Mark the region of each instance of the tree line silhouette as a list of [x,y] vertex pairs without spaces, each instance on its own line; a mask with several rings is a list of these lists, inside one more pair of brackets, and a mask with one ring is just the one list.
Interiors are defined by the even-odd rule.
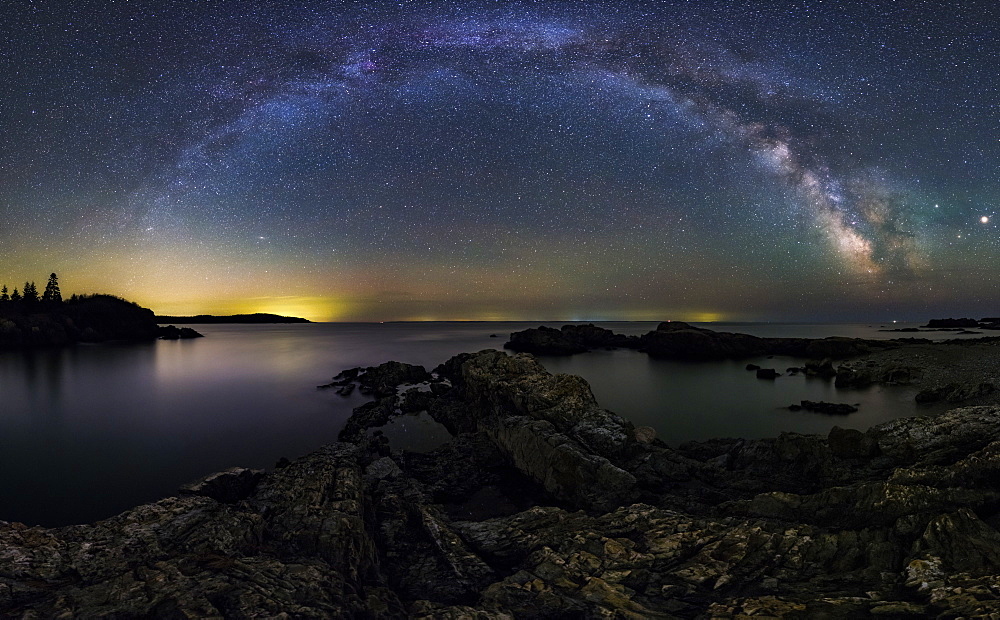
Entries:
[[0,303],[9,304],[7,303],[19,304],[23,306],[32,306],[38,304],[42,304],[49,307],[57,306],[63,303],[62,297],[56,273],[51,273],[44,290],[40,296],[34,281],[26,281],[20,291],[16,286],[11,293],[5,283],[0,289]]

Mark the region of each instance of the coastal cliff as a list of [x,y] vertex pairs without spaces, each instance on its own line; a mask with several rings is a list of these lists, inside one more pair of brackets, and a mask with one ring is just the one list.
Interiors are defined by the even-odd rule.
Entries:
[[[530,356],[486,351],[453,357],[429,374],[404,365],[385,365],[342,374],[340,383],[378,386],[373,403],[358,408],[338,442],[267,472],[235,468],[187,486],[179,494],[94,524],[49,529],[0,523],[0,615],[22,617],[129,615],[164,617],[246,616],[507,618],[512,617],[727,617],[745,615],[792,617],[979,617],[1000,612],[1000,494],[995,484],[1000,467],[1000,408],[960,408],[936,417],[899,419],[863,432],[836,428],[825,437],[785,433],[767,440],[720,439],[672,448],[597,404],[582,378],[548,373]],[[450,430],[453,440],[423,455],[393,450],[377,428],[393,417],[422,410]],[[422,387],[392,385],[392,376],[421,382]]]

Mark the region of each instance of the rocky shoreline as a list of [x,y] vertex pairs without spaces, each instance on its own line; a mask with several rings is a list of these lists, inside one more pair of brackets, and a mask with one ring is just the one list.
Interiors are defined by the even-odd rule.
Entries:
[[[570,355],[611,348],[635,349],[652,357],[694,362],[769,356],[789,356],[807,360],[803,367],[788,367],[784,373],[833,379],[838,389],[858,389],[877,384],[914,386],[919,388],[915,398],[920,403],[943,402],[955,404],[1000,405],[1000,337],[935,341],[913,337],[882,340],[833,337],[819,339],[797,338],[762,338],[740,333],[719,332],[677,321],[660,323],[657,329],[640,336],[624,336],[594,325],[565,325],[560,329],[541,327],[512,333],[504,348],[539,355]],[[748,364],[746,369],[757,372],[757,378],[773,380],[783,376],[777,369]],[[956,321],[973,321],[969,319],[934,319],[928,325],[949,325]],[[992,325],[993,319],[983,319],[983,325]]]
[[816,359],[828,358],[839,359],[852,357],[887,348],[892,348],[912,339],[900,340],[873,340],[839,337],[830,337],[821,339],[799,338],[763,338],[741,333],[721,332],[695,326],[679,321],[667,321],[659,324],[656,329],[640,336],[627,336],[590,324],[583,325],[567,324],[558,329],[543,326],[512,333],[503,347],[513,351],[544,355],[572,355],[596,349],[619,348],[636,349],[653,357],[689,361],[702,361],[743,358],[768,355],[780,355]]
[[[140,616],[168,617],[251,616],[418,618],[608,617],[979,617],[1000,613],[1000,407],[959,408],[938,416],[895,420],[864,432],[834,428],[826,437],[785,433],[767,440],[720,439],[668,448],[650,428],[637,427],[599,406],[581,377],[550,374],[530,355],[485,351],[453,357],[432,371],[395,362],[342,374],[336,384],[363,386],[376,400],[356,409],[339,442],[266,472],[237,468],[211,476],[170,497],[94,524],[47,529],[0,522],[0,615],[17,617]],[[429,454],[394,451],[377,428],[392,418],[420,411],[444,425],[454,438]]]

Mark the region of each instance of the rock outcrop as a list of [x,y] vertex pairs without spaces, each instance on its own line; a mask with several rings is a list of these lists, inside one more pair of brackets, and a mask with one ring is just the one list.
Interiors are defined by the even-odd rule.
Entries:
[[591,325],[565,325],[560,329],[541,327],[512,333],[504,347],[511,350],[539,355],[570,355],[603,348],[617,348],[638,349],[654,357],[697,361],[744,358],[767,355],[785,355],[816,359],[840,359],[862,355],[875,350],[900,346],[899,341],[871,340],[836,337],[817,339],[795,338],[763,338],[741,333],[719,332],[678,321],[660,323],[657,329],[638,337],[621,335],[609,330]]
[[188,339],[204,337],[203,335],[192,328],[186,327],[179,328],[173,325],[167,325],[158,327],[158,338],[162,340],[169,340]]
[[[548,373],[530,356],[487,351],[457,356],[435,369],[432,384],[451,386],[415,399],[397,386],[374,402],[385,414],[374,418],[360,407],[348,439],[266,472],[235,468],[184,487],[183,493],[94,524],[50,529],[0,522],[0,615],[20,617],[247,617],[251,616],[417,618],[604,617],[981,617],[1000,614],[1000,408],[960,408],[938,416],[900,419],[863,431],[835,428],[826,436],[785,433],[767,440],[721,439],[669,448],[648,432],[599,407],[582,378]],[[418,406],[451,431],[454,439],[426,455],[393,450],[375,426]]]
[[595,326],[591,324],[581,325],[567,324],[558,329],[542,326],[512,333],[504,348],[519,352],[525,352],[541,355],[570,355],[600,348],[637,348],[641,345],[638,337],[617,334],[610,330]]
[[347,395],[353,390],[353,386],[357,385],[361,393],[378,397],[385,397],[395,395],[397,391],[397,387],[404,384],[413,384],[431,381],[432,377],[423,367],[394,361],[389,361],[377,366],[364,368],[358,367],[344,370],[334,377],[331,383],[317,386],[321,389],[338,388],[338,392]]

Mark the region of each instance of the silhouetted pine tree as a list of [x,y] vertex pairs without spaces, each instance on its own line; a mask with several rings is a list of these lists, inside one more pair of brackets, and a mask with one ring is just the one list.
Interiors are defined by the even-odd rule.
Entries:
[[18,302],[22,300],[22,296],[21,294],[16,287],[15,287],[11,296],[10,300],[16,302]]
[[38,301],[38,295],[36,287],[34,282],[25,282],[24,289],[22,294],[25,302],[34,303]]
[[51,273],[42,296],[42,302],[61,303],[62,299],[60,289],[58,283],[57,276],[55,273]]
[[3,285],[0,289],[0,302],[9,301],[10,297],[7,286]]

